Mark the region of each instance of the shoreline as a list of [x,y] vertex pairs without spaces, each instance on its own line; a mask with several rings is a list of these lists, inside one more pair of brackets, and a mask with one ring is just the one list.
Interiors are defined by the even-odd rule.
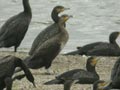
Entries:
[[[43,68],[38,69],[36,70],[30,69],[33,74],[35,78],[35,81],[37,88],[34,88],[31,83],[26,80],[26,78],[23,79],[19,81],[17,79],[13,84],[13,90],[41,90],[39,89],[44,90],[59,90],[63,89],[63,86],[61,85],[52,85],[46,86],[48,85],[44,85],[42,84],[50,80],[56,78],[54,77],[66,71],[73,69],[85,69],[86,61],[86,59],[89,57],[83,57],[79,55],[73,55],[75,56],[71,55],[65,56],[60,54],[60,55],[57,56],[53,62],[51,67],[50,68],[51,72],[53,72],[53,74],[51,75],[45,75],[46,70]],[[100,79],[105,80],[109,80],[112,68],[115,62],[119,57],[100,57],[100,60],[98,62],[96,66],[96,70],[100,76]],[[15,53],[10,51],[4,51],[0,52],[0,57],[3,57],[9,55],[14,55],[18,57],[23,59],[27,56],[28,56],[27,52],[19,52]],[[85,89],[86,90],[91,90],[92,86],[92,85],[83,84],[85,85],[76,84],[78,85],[73,85],[71,90],[75,89],[76,90]]]

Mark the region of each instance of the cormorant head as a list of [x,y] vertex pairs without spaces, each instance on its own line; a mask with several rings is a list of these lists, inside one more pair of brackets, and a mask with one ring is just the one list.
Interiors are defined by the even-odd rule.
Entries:
[[65,10],[69,10],[69,8],[66,8],[62,6],[58,6],[54,7],[53,11],[57,12],[55,13],[60,13],[64,11]]
[[112,82],[110,81],[99,80],[97,81],[93,84],[93,90],[109,90],[109,88],[105,88]]
[[72,17],[72,16],[66,14],[62,15],[59,19],[59,23],[60,23],[64,24],[68,19]]
[[109,37],[109,39],[110,43],[114,43],[117,38],[120,34],[120,32],[112,32]]
[[89,57],[87,61],[87,64],[91,64],[89,65],[94,66],[96,65],[99,58],[100,57]]
[[99,59],[99,57],[89,57],[87,60],[86,67],[87,71],[92,72],[97,72],[95,71],[95,67],[97,63],[97,62]]
[[68,10],[70,8],[66,8],[62,6],[57,6],[55,7],[54,7],[52,11],[51,16],[54,22],[57,23],[59,22],[59,18],[58,14],[64,11],[64,10]]

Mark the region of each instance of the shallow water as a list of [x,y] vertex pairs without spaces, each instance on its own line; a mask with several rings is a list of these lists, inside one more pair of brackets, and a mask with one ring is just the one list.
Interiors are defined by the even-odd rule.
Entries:
[[[63,5],[63,6],[71,8],[71,10],[63,12],[68,14],[73,15],[73,18],[68,21],[67,24],[67,29],[69,33],[69,40],[67,44],[62,52],[67,52],[75,49],[77,45],[78,46],[81,46],[86,44],[89,43],[97,41],[108,41],[108,37],[111,32],[116,31],[120,31],[120,1],[118,0],[30,0],[30,2],[33,14],[32,22],[31,23],[28,31],[26,35],[19,48],[20,49],[27,51],[29,50],[34,39],[38,34],[42,30],[49,25],[53,23],[50,16],[51,11],[54,6],[59,5]],[[22,11],[22,0],[17,0],[17,2],[16,3],[11,0],[0,0],[0,26],[10,17]],[[116,41],[120,43],[120,39]]]

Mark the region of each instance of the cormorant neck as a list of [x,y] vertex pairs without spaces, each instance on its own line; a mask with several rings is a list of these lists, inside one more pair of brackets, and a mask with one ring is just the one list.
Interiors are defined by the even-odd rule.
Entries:
[[51,16],[54,22],[57,23],[58,23],[59,19],[58,13],[54,10],[53,9]]
[[26,13],[33,14],[31,12],[31,8],[29,2],[29,0],[23,0],[23,2],[24,12]]
[[110,38],[109,41],[110,43],[116,45],[114,46],[119,47],[117,43],[116,44],[116,39],[114,39]]
[[66,23],[61,22],[59,23],[58,24],[59,28],[62,30],[66,29],[65,28],[64,24]]
[[96,73],[96,71],[95,66],[91,66],[91,65],[87,63],[86,67],[87,71],[94,73]]

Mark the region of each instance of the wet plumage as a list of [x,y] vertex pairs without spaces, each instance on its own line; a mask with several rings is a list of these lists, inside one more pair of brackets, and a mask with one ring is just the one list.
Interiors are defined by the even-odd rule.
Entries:
[[22,69],[25,73],[25,75],[30,82],[34,84],[34,78],[29,70],[29,68],[28,70],[26,66],[21,59],[13,56],[8,55],[10,56],[3,57],[5,58],[0,59],[0,90],[4,90],[2,89],[7,88],[6,90],[12,90],[12,85],[13,81],[12,77],[14,73],[16,67],[21,67]]
[[20,13],[19,14],[14,16],[7,20],[5,24],[4,23],[0,30],[0,45],[1,49],[3,47],[9,47],[14,46],[14,50],[16,53],[17,49],[17,46],[18,48],[25,35],[28,29],[32,16],[31,9],[29,4],[29,0],[23,0],[24,11]]
[[54,79],[45,83],[45,85],[58,84],[66,84],[64,83],[69,82],[69,84],[75,82],[73,81],[78,81],[75,83],[84,84],[92,84],[96,81],[99,80],[99,76],[96,71],[95,68],[96,64],[98,60],[98,58],[93,57],[89,57],[91,58],[88,58],[87,62],[86,67],[87,70],[81,69],[74,69],[63,73],[59,75]]

